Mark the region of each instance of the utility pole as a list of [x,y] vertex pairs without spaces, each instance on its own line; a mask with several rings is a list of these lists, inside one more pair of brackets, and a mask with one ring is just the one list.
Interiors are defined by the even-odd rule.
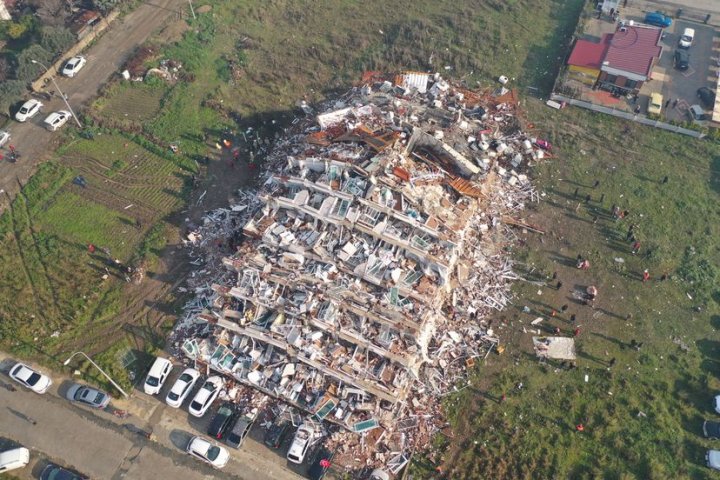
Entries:
[[39,65],[44,68],[49,75],[52,82],[55,87],[72,115],[73,118],[77,124],[79,128],[82,128],[82,124],[79,121],[69,103],[65,94],[61,90],[47,66],[37,60],[31,59],[31,63]]

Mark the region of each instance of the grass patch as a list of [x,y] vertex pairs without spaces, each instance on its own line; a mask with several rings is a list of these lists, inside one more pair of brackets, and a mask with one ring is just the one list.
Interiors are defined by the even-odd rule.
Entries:
[[[547,161],[532,172],[545,200],[529,212],[530,222],[548,229],[546,236],[527,236],[528,246],[516,252],[524,264],[520,273],[550,283],[554,271],[565,284],[561,291],[531,285],[519,282],[513,307],[500,316],[499,335],[511,345],[504,357],[490,356],[488,364],[477,369],[471,380],[472,386],[448,400],[448,415],[456,427],[457,439],[445,458],[451,478],[696,479],[712,477],[704,462],[704,452],[715,444],[702,438],[701,421],[714,418],[712,398],[720,384],[716,354],[720,309],[716,300],[718,216],[718,177],[719,145],[619,121],[579,109],[555,111],[535,101],[528,101],[529,117],[559,149],[557,159]],[[542,315],[550,331],[556,326],[567,336],[576,325],[580,326],[578,370],[561,370],[558,364],[539,365],[532,355],[530,321]],[[590,284],[597,285],[601,294],[595,309],[573,303],[570,290]],[[640,254],[632,255],[626,233],[631,223],[642,246]],[[431,474],[434,463],[423,457],[412,468],[421,476]],[[586,273],[573,266],[577,253],[589,258],[593,267]],[[613,203],[631,212],[624,221],[615,221],[610,213]],[[568,313],[551,319],[549,311],[569,303]],[[651,282],[642,283],[639,276],[644,269],[651,271]],[[633,339],[644,344],[639,351],[629,346]],[[572,312],[578,316],[575,326],[567,320]],[[585,432],[574,431],[579,422],[585,426]],[[608,369],[611,358],[617,359],[614,368]],[[496,401],[502,394],[508,395],[505,402]],[[488,372],[502,371],[489,379]]]
[[[0,218],[0,319],[0,347],[13,353],[42,360],[48,356],[57,361],[71,350],[91,347],[102,353],[113,341],[122,341],[122,337],[107,336],[108,329],[118,330],[117,317],[128,307],[123,292],[125,274],[116,269],[112,260],[138,263],[155,254],[163,246],[165,218],[183,206],[187,193],[187,172],[178,163],[157,155],[123,136],[97,133],[93,140],[79,139],[64,145],[60,150],[61,160],[44,163]],[[115,357],[106,351],[101,357],[110,363],[102,365],[114,369]],[[78,177],[85,179],[85,187],[72,180]],[[88,252],[88,243],[96,246],[96,252]],[[111,256],[101,253],[107,247]]]

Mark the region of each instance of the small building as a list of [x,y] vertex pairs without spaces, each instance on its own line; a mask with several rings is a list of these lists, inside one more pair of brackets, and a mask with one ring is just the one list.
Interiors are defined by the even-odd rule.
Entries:
[[11,11],[14,6],[15,0],[0,0],[0,20],[7,21],[12,20]]
[[595,85],[600,75],[602,66],[608,46],[610,35],[605,35],[600,43],[590,41],[581,39],[577,41],[567,62],[569,75],[573,79],[591,86]]
[[101,15],[98,11],[88,10],[81,10],[72,21],[70,28],[73,34],[75,34],[78,39],[81,39],[91,32],[94,28],[101,20]]
[[618,90],[623,94],[637,94],[644,83],[651,79],[652,69],[661,55],[662,51],[660,44],[662,29],[656,27],[632,25],[621,26],[614,34],[609,36],[607,49],[600,69],[599,84],[601,88]]

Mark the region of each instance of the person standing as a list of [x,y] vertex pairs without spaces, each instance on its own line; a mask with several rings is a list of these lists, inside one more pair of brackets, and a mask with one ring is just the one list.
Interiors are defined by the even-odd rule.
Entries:
[[650,280],[650,275],[647,269],[646,268],[643,272],[642,277],[642,282],[644,283]]

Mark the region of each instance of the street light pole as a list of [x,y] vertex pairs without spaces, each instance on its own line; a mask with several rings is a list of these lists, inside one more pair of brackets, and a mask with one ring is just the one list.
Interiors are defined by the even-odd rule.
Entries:
[[62,92],[60,88],[57,84],[55,80],[48,67],[42,63],[36,60],[31,60],[32,63],[39,65],[44,68],[49,75],[52,82],[55,87],[60,94],[61,98],[62,98],[73,117],[79,128],[82,128],[82,124],[79,121],[71,107],[67,99],[66,95]]
[[82,355],[110,381],[127,399],[130,396],[113,380],[87,355],[83,352],[79,351],[72,354],[64,363],[65,367],[69,364],[73,357],[77,355]]

